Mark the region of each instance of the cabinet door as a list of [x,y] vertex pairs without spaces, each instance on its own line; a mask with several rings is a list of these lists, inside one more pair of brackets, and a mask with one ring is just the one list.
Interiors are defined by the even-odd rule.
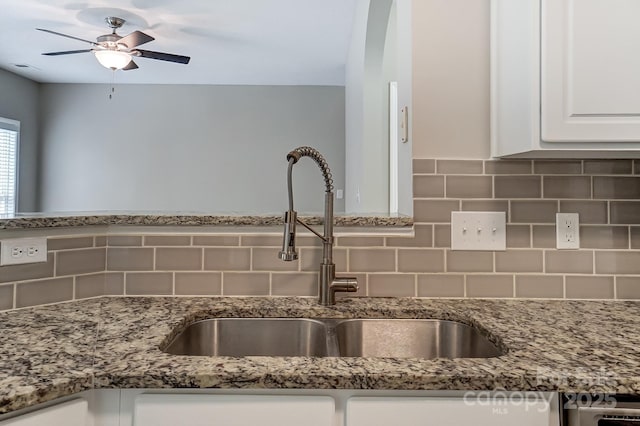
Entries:
[[640,26],[637,21],[640,14],[640,2],[636,0],[542,0],[541,37],[541,89],[542,100],[541,137],[544,142],[640,142],[640,39]]
[[88,403],[84,400],[75,400],[45,408],[37,411],[0,422],[0,426],[86,426],[86,422],[88,410]]
[[353,397],[347,402],[346,417],[346,426],[465,426],[469,425],[480,426],[550,426],[550,405],[541,399],[520,404],[515,400],[506,400],[492,399],[458,398],[364,397]]
[[235,395],[187,395],[165,394],[142,394],[137,397],[134,406],[134,426],[173,426],[178,425],[201,426],[300,426],[332,426],[335,409],[334,401],[331,397],[315,396],[257,396]]

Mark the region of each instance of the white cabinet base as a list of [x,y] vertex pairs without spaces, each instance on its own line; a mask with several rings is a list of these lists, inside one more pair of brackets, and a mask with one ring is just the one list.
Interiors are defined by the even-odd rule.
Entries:
[[139,395],[134,402],[134,426],[173,426],[183,424],[194,426],[251,426],[255,425],[268,426],[331,426],[335,409],[334,401],[331,397],[315,396],[297,396],[239,395],[155,394],[151,393]]
[[[560,426],[559,394],[544,392],[525,392],[404,391],[275,389],[96,389],[0,416],[0,426],[167,426],[171,425],[208,426],[285,426],[289,425],[322,426],[417,426],[432,425],[446,426],[487,425]],[[522,403],[522,395],[529,399]]]
[[[486,424],[490,425],[559,426],[559,416],[558,395],[554,393],[525,393],[530,398],[527,404],[520,405],[520,392],[498,392],[493,404],[487,404],[487,398],[492,398],[493,392],[438,391],[313,390],[197,389],[174,389],[140,390],[121,390],[119,423],[96,423],[90,426],[159,426],[180,424],[216,426],[221,425],[242,426],[246,425],[277,426],[287,425],[370,426],[380,425],[423,426],[427,424],[450,425]],[[425,422],[425,418],[438,418],[437,422]]]
[[411,397],[407,398],[393,397],[358,397],[350,399],[347,404],[347,426],[386,426],[396,424],[404,426],[422,426],[426,425],[451,426],[467,425],[486,426],[548,426],[550,422],[550,403],[541,398],[532,399],[525,402],[517,398],[510,399],[505,393],[504,397],[484,398],[469,398],[427,397],[419,398]]
[[82,398],[69,401],[54,405],[12,418],[6,420],[0,421],[0,426],[87,426],[88,402]]

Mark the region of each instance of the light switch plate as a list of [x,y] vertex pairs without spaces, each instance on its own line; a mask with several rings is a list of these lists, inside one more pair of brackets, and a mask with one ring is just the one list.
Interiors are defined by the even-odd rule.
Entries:
[[452,212],[451,221],[451,250],[488,251],[502,251],[506,250],[506,216],[504,212]]

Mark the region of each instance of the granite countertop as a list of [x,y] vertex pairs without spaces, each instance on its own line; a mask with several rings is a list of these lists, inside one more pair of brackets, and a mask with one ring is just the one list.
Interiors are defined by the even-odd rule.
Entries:
[[[0,414],[92,388],[275,388],[450,390],[525,390],[640,394],[640,303],[607,301],[466,300],[381,298],[343,299],[334,307],[323,307],[308,298],[156,298],[105,297],[97,299],[4,312],[0,314],[0,360]],[[507,354],[496,358],[480,359],[313,358],[251,357],[192,357],[169,355],[158,349],[168,337],[184,326],[201,319],[234,316],[244,317],[377,318],[434,318],[460,321],[480,328],[498,345],[508,350]]]
[[[283,225],[283,215],[215,215],[193,214],[133,214],[104,214],[28,215],[9,218],[0,218],[0,230],[19,229],[52,228],[88,226],[127,225],[140,226],[262,226]],[[355,216],[351,215],[336,215],[334,219],[334,226],[373,227],[377,226],[392,227],[403,227],[412,226],[413,218],[406,216],[374,215]],[[320,216],[300,216],[308,225],[321,225],[324,219]]]

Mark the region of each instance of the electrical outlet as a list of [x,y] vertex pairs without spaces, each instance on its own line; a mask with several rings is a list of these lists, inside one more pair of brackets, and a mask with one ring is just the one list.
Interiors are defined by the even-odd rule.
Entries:
[[492,251],[504,251],[506,248],[506,218],[504,212],[452,212],[451,219],[451,250]]
[[39,237],[37,238],[5,239],[0,241],[0,265],[8,265],[47,262],[47,242],[46,237]]
[[579,213],[556,213],[556,237],[557,243],[556,245],[558,249],[580,249],[579,220]]

